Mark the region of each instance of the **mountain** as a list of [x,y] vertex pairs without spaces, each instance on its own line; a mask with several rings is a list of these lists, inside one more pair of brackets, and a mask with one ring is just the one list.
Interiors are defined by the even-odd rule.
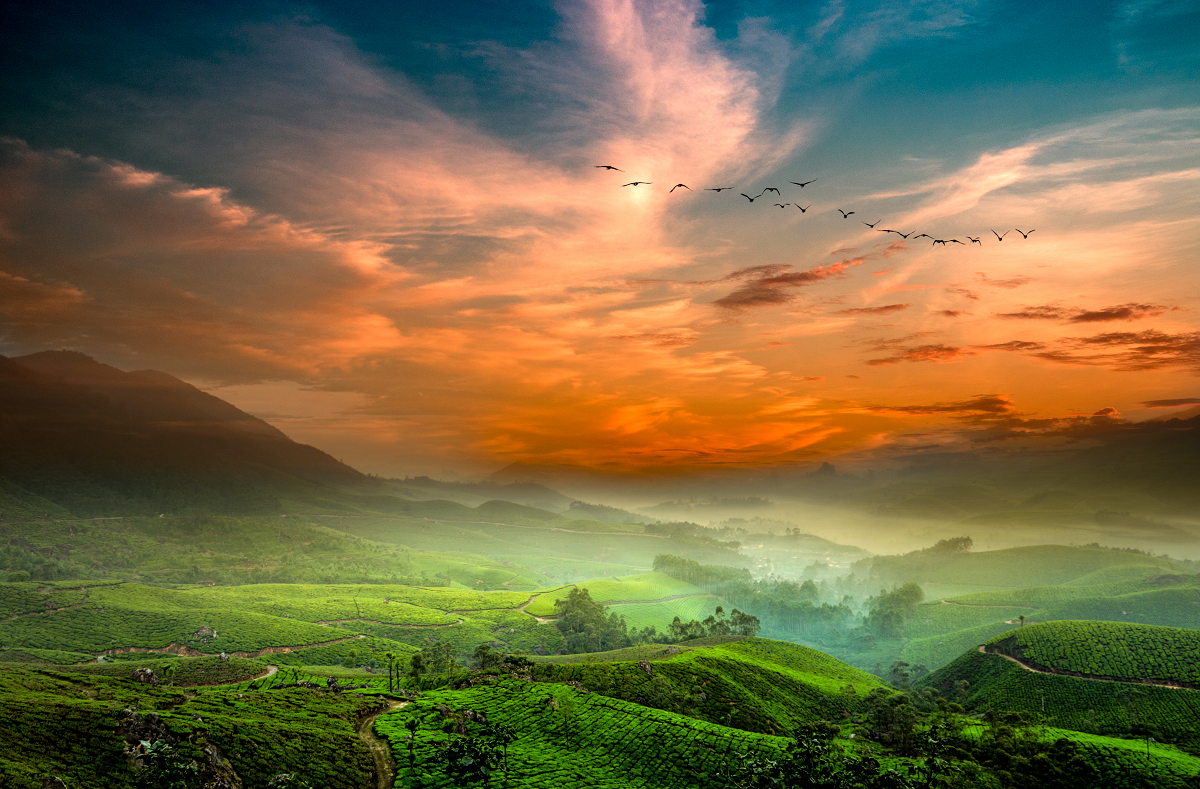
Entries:
[[161,512],[268,512],[279,509],[279,498],[301,498],[323,490],[367,491],[377,486],[372,479],[313,447],[297,443],[267,423],[172,376],[154,371],[125,372],[71,351],[49,351],[13,359],[0,357],[0,484],[7,506],[18,511],[51,502],[78,516],[157,514]]

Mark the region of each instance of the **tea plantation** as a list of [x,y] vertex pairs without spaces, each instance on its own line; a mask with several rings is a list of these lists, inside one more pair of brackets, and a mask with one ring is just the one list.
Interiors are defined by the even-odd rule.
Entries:
[[232,689],[213,689],[196,692],[174,687],[148,687],[123,678],[8,666],[4,668],[0,685],[0,716],[5,722],[4,736],[0,738],[0,786],[13,789],[40,789],[44,775],[57,775],[72,789],[103,786],[118,789],[134,789],[137,777],[127,761],[119,728],[123,709],[134,708],[144,716],[157,712],[170,736],[180,739],[180,751],[193,758],[203,758],[199,748],[212,743],[224,753],[249,789],[264,788],[271,777],[281,773],[298,773],[315,785],[335,789],[357,789],[370,785],[374,762],[355,728],[361,717],[384,706],[378,699],[344,694],[340,696],[299,688],[276,691],[249,692]]
[[1001,656],[971,650],[919,682],[918,688],[935,688],[949,698],[958,699],[970,710],[980,712],[996,709],[1025,711],[1057,727],[1090,733],[1122,737],[1152,736],[1159,742],[1177,743],[1194,753],[1200,753],[1200,691],[1160,687],[1132,682],[1100,681],[1076,677],[1032,672]]
[[1012,656],[1037,668],[1049,671],[1118,679],[1131,682],[1147,682],[1200,687],[1200,631],[1112,622],[1088,621],[1057,621],[1020,628],[992,639],[984,646],[986,650]]
[[[445,719],[438,706],[486,713],[489,721],[514,727],[518,738],[509,751],[508,786],[553,789],[564,787],[652,787],[665,789],[721,785],[720,771],[742,752],[776,753],[787,743],[783,739],[728,728],[561,685],[507,681],[458,691],[448,690],[425,692],[420,700],[376,720],[376,730],[389,738],[399,770],[397,786],[451,787],[455,785],[440,767],[439,753],[447,739],[442,730]],[[405,724],[413,718],[419,722],[412,762],[404,739],[408,734]]]

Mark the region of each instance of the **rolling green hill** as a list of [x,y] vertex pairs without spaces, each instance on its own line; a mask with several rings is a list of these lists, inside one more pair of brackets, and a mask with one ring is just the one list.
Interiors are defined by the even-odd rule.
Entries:
[[[623,655],[608,652],[592,656],[593,660],[543,659],[533,672],[536,677],[556,682],[576,682],[594,692],[684,714],[748,731],[790,736],[801,722],[817,719],[838,719],[861,708],[864,697],[875,688],[886,687],[879,679],[816,650],[789,643],[758,638],[723,637],[671,646],[637,647]],[[647,666],[640,666],[635,660],[647,660]]]
[[137,776],[127,761],[121,726],[130,719],[127,709],[137,710],[144,719],[160,719],[162,728],[139,730],[142,737],[164,736],[179,741],[178,748],[188,757],[204,760],[203,747],[217,746],[250,789],[264,788],[273,775],[292,772],[306,777],[313,785],[335,789],[359,789],[369,785],[375,768],[369,751],[354,727],[368,713],[386,707],[377,699],[347,694],[335,695],[298,688],[249,694],[238,688],[182,692],[178,687],[149,687],[123,677],[5,666],[0,685],[0,716],[5,722],[4,736],[0,738],[0,786],[13,789],[41,789],[44,776],[57,775],[72,789],[87,787],[135,788]]
[[1200,688],[1200,631],[1175,628],[1113,622],[1085,621],[1055,621],[1019,628],[989,640],[984,646],[984,650],[1014,658],[1040,671],[1117,679],[1129,682],[1148,682]]
[[[982,712],[992,709],[1023,711],[1047,720],[1052,726],[1088,733],[1122,737],[1153,736],[1157,741],[1176,743],[1194,753],[1200,752],[1200,691],[1162,687],[1134,682],[1117,682],[1033,672],[998,654],[984,654],[971,648],[957,659],[918,682],[917,688],[934,687],[946,697],[960,701],[969,711]],[[1051,623],[1056,626],[1074,623]]]

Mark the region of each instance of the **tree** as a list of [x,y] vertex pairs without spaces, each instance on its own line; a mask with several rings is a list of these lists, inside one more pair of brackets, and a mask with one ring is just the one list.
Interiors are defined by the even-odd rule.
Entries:
[[195,762],[178,753],[174,747],[166,741],[160,739],[153,742],[140,741],[137,751],[141,764],[138,786],[148,789],[192,789],[197,785],[199,778],[199,771]]
[[410,677],[415,680],[423,673],[429,670],[425,664],[423,655],[420,651],[411,655],[409,671]]

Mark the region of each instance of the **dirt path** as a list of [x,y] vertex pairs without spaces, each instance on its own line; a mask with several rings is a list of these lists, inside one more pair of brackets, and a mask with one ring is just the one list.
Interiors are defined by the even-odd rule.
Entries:
[[373,729],[374,722],[381,715],[389,713],[405,706],[408,702],[393,702],[389,702],[389,708],[368,715],[358,724],[358,734],[372,755],[375,765],[373,789],[392,789],[396,775],[396,768],[390,745],[387,740],[376,735]]
[[1143,680],[1130,680],[1111,677],[1100,677],[1082,674],[1075,672],[1052,671],[1036,668],[1016,658],[996,652],[990,652],[985,649],[985,645],[981,645],[977,647],[980,653],[1001,657],[1012,662],[1033,673],[1060,676],[1069,676],[1103,682],[1110,682],[1134,685],[1148,685],[1176,690],[1189,689],[1184,686],[1176,684],[1156,683]]
[[529,613],[526,609],[540,594],[533,594],[527,601],[516,608],[517,611],[524,613],[534,618],[540,623],[549,623],[553,621],[554,617],[542,617]]

